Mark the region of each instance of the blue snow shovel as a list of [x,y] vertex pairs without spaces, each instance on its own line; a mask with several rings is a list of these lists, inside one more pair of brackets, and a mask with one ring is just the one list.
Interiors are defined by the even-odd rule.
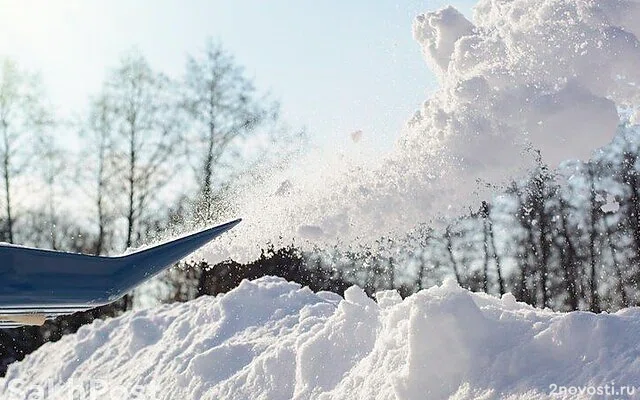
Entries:
[[26,325],[41,325],[48,319],[108,304],[117,300],[136,287],[174,264],[218,236],[237,225],[242,220],[239,219],[154,247],[123,256],[113,257],[93,256],[52,251],[7,245],[0,247],[0,328],[10,328]]

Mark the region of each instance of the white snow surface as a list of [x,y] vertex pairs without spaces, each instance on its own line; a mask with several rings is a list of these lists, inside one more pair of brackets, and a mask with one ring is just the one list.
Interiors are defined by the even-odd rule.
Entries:
[[[377,303],[356,286],[347,289],[344,298],[328,292],[315,292],[279,278],[267,277],[245,282],[227,294],[135,312],[80,328],[77,334],[66,336],[56,343],[48,343],[21,362],[11,365],[5,378],[0,381],[0,399],[24,398],[49,384],[48,399],[68,399],[68,389],[92,382],[94,393],[85,388],[84,396],[105,399],[114,398],[110,388],[119,388],[118,397],[135,387],[138,398],[184,399],[553,399],[552,385],[586,390],[609,384],[618,387],[640,383],[640,309],[630,308],[610,315],[575,312],[565,314],[536,309],[517,302],[511,294],[498,298],[463,290],[451,280],[402,300],[395,291],[377,293]],[[569,398],[592,398],[584,393]]]
[[[381,156],[372,157],[356,143],[343,154],[307,154],[290,170],[252,186],[246,192],[234,193],[238,205],[237,214],[245,220],[229,237],[215,244],[207,256],[214,263],[229,256],[241,261],[255,258],[264,244],[331,245],[339,240],[342,245],[368,244],[383,236],[405,232],[417,222],[426,222],[444,213],[455,214],[484,198],[492,185],[499,185],[522,176],[534,163],[534,150],[539,150],[544,161],[553,167],[565,160],[588,159],[593,151],[611,141],[620,120],[618,109],[638,106],[640,98],[640,1],[634,0],[480,0],[474,9],[473,21],[451,7],[418,15],[413,23],[413,35],[430,68],[438,76],[439,88],[415,113],[404,132],[399,132],[395,148]],[[278,190],[287,182],[287,190]]]

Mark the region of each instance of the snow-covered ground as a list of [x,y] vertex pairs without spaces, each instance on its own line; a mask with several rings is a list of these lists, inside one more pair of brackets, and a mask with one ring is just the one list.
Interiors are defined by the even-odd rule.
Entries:
[[0,399],[24,398],[29,390],[35,399],[69,399],[71,389],[85,398],[192,399],[505,399],[572,398],[592,398],[591,393],[617,391],[617,398],[630,399],[640,395],[627,385],[640,385],[640,309],[628,309],[611,315],[580,312],[564,314],[535,309],[517,302],[508,294],[501,299],[466,291],[450,281],[401,300],[396,292],[381,292],[374,302],[357,287],[349,288],[344,298],[331,293],[318,293],[273,276],[245,282],[224,296],[200,298],[192,302],[136,312],[81,328],[78,334],[67,336],[57,343],[49,343],[19,363],[13,364],[0,384]]

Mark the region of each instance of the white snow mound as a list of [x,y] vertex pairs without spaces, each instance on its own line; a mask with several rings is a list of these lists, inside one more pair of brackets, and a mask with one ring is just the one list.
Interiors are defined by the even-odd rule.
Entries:
[[634,307],[611,315],[580,312],[562,314],[517,303],[510,293],[500,299],[466,291],[450,281],[402,300],[395,291],[379,292],[376,303],[357,287],[348,288],[344,298],[327,292],[315,292],[279,278],[269,277],[244,282],[228,294],[131,313],[118,318],[93,323],[55,343],[50,343],[9,368],[6,378],[0,380],[0,399],[26,398],[67,399],[71,389],[79,398],[238,399],[513,399],[561,398],[562,391],[583,392],[566,398],[591,398],[595,390],[623,390],[640,378],[640,310]]

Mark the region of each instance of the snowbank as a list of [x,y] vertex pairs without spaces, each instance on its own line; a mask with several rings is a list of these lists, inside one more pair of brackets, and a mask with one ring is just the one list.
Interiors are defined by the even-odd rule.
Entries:
[[[349,289],[343,298],[327,292],[316,293],[279,278],[270,277],[245,282],[226,295],[132,313],[82,328],[78,333],[46,345],[19,363],[12,365],[0,385],[0,399],[23,398],[28,389],[36,398],[67,399],[72,389],[88,398],[126,398],[127,393],[135,398],[182,399],[466,399],[502,399],[562,398],[559,394],[582,390],[585,394],[570,398],[592,398],[585,393],[608,390],[632,391],[625,386],[640,382],[640,309],[628,309],[612,315],[578,312],[563,314],[537,309],[516,302],[511,294],[499,299],[466,291],[450,281],[401,300],[396,292],[378,293],[376,303],[355,286]],[[634,398],[624,393],[619,398]]]

